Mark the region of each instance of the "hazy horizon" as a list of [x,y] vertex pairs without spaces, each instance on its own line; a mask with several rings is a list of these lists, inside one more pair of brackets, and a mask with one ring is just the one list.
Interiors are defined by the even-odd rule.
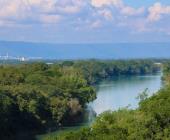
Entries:
[[96,43],[90,44],[66,44],[44,43],[22,42],[20,42],[0,41],[0,55],[6,55],[6,52],[7,53],[12,56],[34,57],[40,57],[43,59],[120,59],[151,58],[170,58],[170,43],[108,43],[104,44],[104,43],[100,44]]

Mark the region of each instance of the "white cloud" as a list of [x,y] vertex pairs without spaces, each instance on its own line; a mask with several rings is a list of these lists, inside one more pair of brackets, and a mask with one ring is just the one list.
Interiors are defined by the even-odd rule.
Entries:
[[[33,23],[42,24],[56,24],[60,22],[69,28],[73,28],[78,29],[82,28],[87,29],[87,27],[97,29],[95,28],[100,28],[103,26],[107,26],[104,28],[121,28],[125,27],[136,32],[141,31],[152,31],[151,25],[155,23],[154,21],[158,21],[165,15],[170,15],[170,6],[165,6],[160,3],[156,3],[149,7],[143,7],[135,8],[129,5],[125,4],[123,0],[0,0],[0,26],[7,26],[12,24],[16,26],[21,24],[28,25]],[[162,24],[158,25],[154,25],[158,28],[164,25]],[[161,21],[164,22],[166,21]],[[164,28],[166,27],[161,27]]]
[[89,27],[94,28],[98,28],[102,26],[102,22],[99,20],[95,21],[91,24],[91,26]]
[[55,11],[60,13],[67,14],[75,14],[79,12],[84,8],[82,7],[85,7],[87,2],[86,2],[83,0],[57,0],[55,4]]
[[170,6],[162,6],[161,3],[157,2],[159,3],[155,3],[153,6],[149,7],[149,11],[148,20],[151,21],[158,21],[161,17],[163,15],[168,15],[169,14],[170,16]]
[[80,7],[74,6],[66,6],[64,7],[58,7],[57,10],[58,11],[62,13],[65,13],[72,14],[76,13],[80,11]]
[[[107,8],[105,7],[115,8],[118,12],[120,14],[126,16],[133,16],[140,15],[144,13],[145,9],[146,8],[142,7],[136,9],[125,4],[124,4],[122,0],[92,0],[91,2],[94,7],[99,8]],[[107,12],[107,14],[111,15],[111,14]]]
[[[42,13],[37,13],[37,10],[38,12],[40,6],[38,6],[38,1],[33,3],[32,4],[33,0],[32,0],[29,2],[25,0],[21,1],[23,0],[19,0],[5,1],[1,0],[0,3],[1,7],[0,12],[0,19],[7,23],[10,21],[13,21],[17,23],[18,22],[20,22],[24,20],[29,20],[36,17],[38,21],[37,15],[38,17],[42,16]],[[36,10],[35,12],[32,8],[36,9]]]
[[42,23],[51,24],[57,23],[63,18],[61,16],[57,15],[42,15],[44,16],[40,17],[40,21],[42,21]]
[[102,9],[104,10],[100,10],[99,13],[99,14],[105,18],[107,20],[113,20],[113,16],[111,11],[107,9]]
[[21,22],[27,20],[27,21],[31,21],[38,22],[38,23],[43,22],[43,24],[55,23],[58,21],[60,21],[62,16],[65,16],[65,14],[74,14],[78,13],[81,9],[84,3],[83,0],[10,0],[8,1],[0,0],[0,7],[1,5],[0,12],[0,20],[7,23],[10,21]]
[[19,17],[22,13],[19,12],[23,10],[20,6],[21,6],[21,2],[16,0],[12,0],[14,1],[0,1],[1,8],[0,9],[0,17],[3,18],[16,17],[20,18]]
[[93,0],[91,1],[93,6],[97,7],[101,7],[111,5],[113,5],[117,7],[121,7],[123,3],[121,0]]
[[124,15],[131,16],[136,15],[140,15],[144,13],[145,9],[144,7],[143,7],[136,9],[132,7],[128,6],[123,6],[121,10],[121,13]]

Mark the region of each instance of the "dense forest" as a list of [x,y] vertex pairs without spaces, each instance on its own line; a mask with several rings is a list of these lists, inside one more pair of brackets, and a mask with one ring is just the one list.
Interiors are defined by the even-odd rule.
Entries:
[[[55,130],[64,125],[71,125],[78,122],[81,122],[86,108],[86,104],[94,100],[96,97],[95,89],[92,85],[96,83],[102,79],[109,78],[113,76],[124,75],[130,75],[154,73],[160,70],[159,66],[155,65],[153,61],[146,60],[110,61],[100,61],[93,60],[89,61],[66,61],[50,65],[43,63],[18,64],[12,65],[4,64],[0,66],[0,139],[2,140],[25,139],[25,136],[29,135],[28,139],[30,140],[32,135],[45,131]],[[115,139],[135,138],[135,135],[149,137],[154,137],[154,134],[161,129],[158,137],[162,136],[164,132],[166,133],[170,129],[162,125],[170,121],[166,117],[166,111],[164,116],[161,114],[156,116],[158,118],[154,118],[157,110],[152,110],[152,108],[155,104],[159,95],[140,102],[140,109],[136,111],[125,110],[121,110],[117,112],[107,112],[98,117],[91,128],[86,128],[78,132],[66,134],[57,139],[70,139],[68,140],[79,138],[80,140],[89,139],[101,139],[106,137],[108,139],[115,137]],[[150,127],[152,133],[145,134],[146,130],[145,131],[146,125]],[[161,119],[161,124],[155,124],[159,118]],[[152,130],[154,125],[159,126],[156,130]],[[168,96],[164,97],[165,95],[159,94],[167,100]],[[164,111],[161,107],[161,101],[160,104],[160,111]],[[161,92],[168,92],[165,89]],[[140,132],[136,131],[141,128]],[[133,136],[129,135],[133,132]],[[168,71],[167,66],[165,71]],[[149,113],[153,112],[153,115]],[[151,111],[146,111],[150,109]]]
[[[107,78],[111,78],[115,76],[124,75],[138,75],[149,74],[157,72],[161,69],[160,68],[158,65],[155,65],[155,62],[157,62],[157,60],[151,60],[145,59],[147,60],[120,60],[114,61],[110,60],[104,61],[95,60],[83,61],[65,61],[60,64],[63,66],[72,66],[81,70],[82,71],[85,78],[88,82],[88,83],[92,85],[95,84],[100,81]],[[161,62],[164,62],[166,60],[161,60]]]
[[51,128],[55,129],[60,126],[66,124],[73,123],[76,121],[81,120],[81,116],[85,107],[86,103],[87,103],[95,99],[95,91],[93,87],[89,86],[80,71],[72,67],[61,67],[57,65],[49,66],[45,64],[41,63],[37,63],[33,64],[29,64],[12,66],[0,66],[0,140],[4,139],[6,140],[12,138],[17,135],[32,131],[33,132],[38,130]]
[[111,140],[169,140],[170,138],[170,85],[169,81],[170,77],[170,63],[166,63],[165,65],[164,63],[163,73],[164,87],[159,91],[151,97],[148,98],[145,90],[139,97],[140,101],[139,103],[139,107],[135,110],[131,110],[127,108],[121,109],[117,111],[109,111],[105,112],[97,117],[95,121],[90,127],[84,128],[78,131],[64,133],[55,138],[55,140]]

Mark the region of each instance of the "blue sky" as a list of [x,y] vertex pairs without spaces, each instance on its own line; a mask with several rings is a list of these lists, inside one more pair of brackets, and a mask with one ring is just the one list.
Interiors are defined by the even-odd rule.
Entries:
[[170,42],[170,0],[138,0],[140,1],[134,0],[0,0],[0,40],[24,41],[35,42],[69,43],[104,43],[127,42]]
[[144,6],[149,7],[147,6],[152,6],[154,3],[159,2],[165,5],[170,5],[170,1],[168,0],[138,0],[140,1],[132,0],[124,0],[125,3],[134,7],[139,7]]

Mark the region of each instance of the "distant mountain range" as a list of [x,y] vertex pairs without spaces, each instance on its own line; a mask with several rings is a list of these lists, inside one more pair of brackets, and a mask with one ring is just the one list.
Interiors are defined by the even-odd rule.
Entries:
[[0,41],[0,55],[4,55],[7,53],[11,56],[35,57],[46,59],[88,59],[92,58],[101,59],[123,59],[142,58],[170,58],[170,43],[126,43],[104,44],[58,44],[38,43],[16,42],[14,42]]

